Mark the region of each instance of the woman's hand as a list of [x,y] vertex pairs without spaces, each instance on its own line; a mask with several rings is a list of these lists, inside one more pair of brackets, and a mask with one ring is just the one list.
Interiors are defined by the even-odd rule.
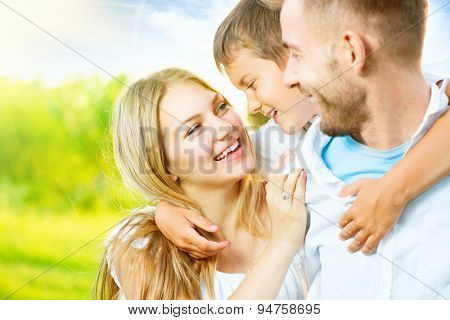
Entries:
[[271,238],[265,249],[238,288],[228,299],[255,299],[260,300],[275,299],[279,292],[293,258],[303,244],[305,235],[306,223],[307,218],[304,200],[306,181],[306,173],[300,169],[291,174],[269,175],[266,187],[266,197],[271,225]]
[[216,254],[225,248],[229,245],[229,241],[216,242],[207,239],[200,235],[195,228],[199,228],[209,232],[217,232],[219,228],[197,212],[190,210],[177,207],[165,201],[161,201],[157,206],[155,214],[155,222],[160,230],[166,238],[181,250],[187,253],[191,256],[197,259],[203,259]]
[[306,184],[306,172],[298,168],[294,173],[288,174],[270,174],[266,186],[266,198],[271,224],[271,243],[278,243],[283,242],[291,250],[298,251],[303,244],[305,236],[307,218],[304,200]]
[[407,202],[400,194],[392,190],[386,185],[382,179],[362,179],[345,187],[340,191],[339,195],[345,197],[357,194],[357,198],[351,207],[342,217],[339,224],[342,229],[339,238],[343,241],[353,237],[352,243],[348,246],[348,250],[353,253],[361,249],[364,254],[370,254],[376,249],[381,240],[392,228],[401,215]]

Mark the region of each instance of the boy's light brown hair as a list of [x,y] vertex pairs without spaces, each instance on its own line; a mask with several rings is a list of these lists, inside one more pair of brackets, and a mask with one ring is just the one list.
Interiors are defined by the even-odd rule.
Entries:
[[282,45],[280,21],[280,9],[270,9],[259,0],[241,0],[225,19],[221,24],[216,32],[214,40],[214,56],[216,65],[219,70],[224,71],[224,67],[233,62],[236,50],[245,49],[250,49],[258,57],[276,62],[280,67],[284,66],[287,56],[287,51]]

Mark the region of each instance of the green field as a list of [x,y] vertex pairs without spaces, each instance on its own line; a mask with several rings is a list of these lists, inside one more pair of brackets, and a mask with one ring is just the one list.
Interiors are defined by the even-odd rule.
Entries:
[[[111,154],[109,129],[110,115],[114,100],[123,86],[116,81],[103,82],[96,78],[75,79],[53,88],[46,87],[39,82],[20,82],[0,78],[0,206],[0,298],[17,299],[87,299],[91,297],[92,288],[102,252],[105,235],[100,234],[126,215],[126,211],[140,204],[140,200],[124,189],[115,169]],[[59,264],[59,261],[81,247],[79,251]],[[29,281],[42,273],[36,280]]]
[[[89,299],[91,294],[100,258],[102,254],[104,237],[103,232],[120,219],[119,214],[110,213],[89,215],[89,212],[82,214],[72,212],[61,215],[45,212],[23,212],[3,211],[0,218],[0,297],[11,299]],[[59,264],[53,265],[80,248],[81,249]],[[44,272],[37,280],[27,283],[31,279]],[[11,295],[10,294],[24,285],[22,289]]]

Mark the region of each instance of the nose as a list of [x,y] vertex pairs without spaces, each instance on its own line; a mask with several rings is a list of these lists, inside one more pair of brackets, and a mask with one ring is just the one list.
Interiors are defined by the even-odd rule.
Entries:
[[247,105],[248,113],[253,114],[257,113],[261,111],[261,103],[255,98],[255,94],[252,92],[250,93],[246,93],[247,101]]
[[220,141],[227,140],[229,136],[231,136],[234,130],[234,128],[232,124],[218,117],[215,120],[214,128],[215,126],[216,130],[216,140]]
[[292,56],[290,53],[289,58],[285,69],[284,78],[284,83],[287,88],[296,88],[300,89],[301,87],[300,83],[298,79],[298,65],[296,61]]

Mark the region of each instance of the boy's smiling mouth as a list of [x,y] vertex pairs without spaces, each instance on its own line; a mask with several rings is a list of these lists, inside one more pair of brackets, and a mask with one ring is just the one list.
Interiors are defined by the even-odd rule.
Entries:
[[271,110],[271,111],[265,114],[266,116],[271,118],[274,119],[275,123],[277,123],[278,117],[278,111],[274,109]]

